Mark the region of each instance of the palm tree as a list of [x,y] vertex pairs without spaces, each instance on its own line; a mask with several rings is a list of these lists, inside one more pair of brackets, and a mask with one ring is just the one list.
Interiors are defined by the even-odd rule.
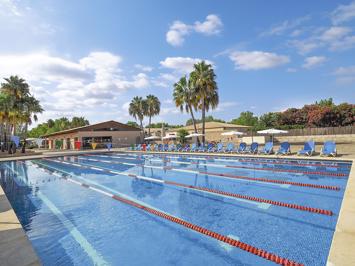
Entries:
[[202,142],[205,143],[205,116],[206,112],[210,109],[215,109],[218,105],[219,100],[218,93],[218,89],[217,84],[215,80],[216,76],[212,67],[212,65],[204,63],[206,61],[202,61],[195,64],[193,72],[190,75],[190,79],[195,92],[199,103],[197,107],[201,110],[202,116]]
[[135,118],[135,119],[140,121],[140,125],[142,132],[143,130],[143,124],[144,114],[145,114],[147,109],[146,105],[146,101],[141,97],[137,96],[135,97],[134,97],[129,105],[129,114]]
[[161,104],[159,100],[156,96],[152,95],[148,95],[146,98],[145,103],[146,101],[146,109],[145,116],[146,114],[149,118],[149,122],[148,135],[150,136],[151,117],[159,114],[160,112],[160,108]]
[[176,107],[179,107],[181,112],[185,111],[191,115],[193,125],[194,129],[194,132],[197,133],[197,130],[196,123],[194,115],[193,108],[196,110],[197,104],[196,97],[195,97],[193,88],[191,86],[191,82],[187,79],[186,75],[179,80],[179,81],[174,84],[174,87],[173,96]]
[[12,108],[12,100],[10,96],[4,93],[0,92],[0,117],[1,127],[0,129],[3,135],[1,137],[3,144],[2,146],[1,144],[1,151],[4,151],[4,149],[7,149],[8,134],[7,134],[9,130],[9,126],[13,111]]

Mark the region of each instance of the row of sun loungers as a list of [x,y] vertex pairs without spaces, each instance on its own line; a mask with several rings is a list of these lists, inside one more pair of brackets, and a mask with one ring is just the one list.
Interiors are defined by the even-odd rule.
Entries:
[[[145,151],[184,152],[196,152],[219,153],[228,153],[251,154],[263,154],[267,155],[269,154],[286,155],[291,154],[291,146],[289,142],[282,142],[278,150],[274,152],[274,147],[273,142],[267,142],[263,148],[264,149],[259,150],[259,144],[255,142],[248,146],[245,142],[241,142],[238,147],[235,147],[234,143],[229,143],[225,145],[223,143],[219,143],[215,145],[211,143],[204,145],[188,144],[184,145],[178,144],[177,145],[173,144],[167,145],[169,144],[139,144],[131,147],[131,150],[141,151]],[[331,141],[326,141],[321,149],[320,154],[322,156],[336,156],[337,152],[335,142]],[[310,156],[314,155],[315,151],[315,141],[309,141],[304,144],[304,148],[296,153],[299,155],[305,155]]]

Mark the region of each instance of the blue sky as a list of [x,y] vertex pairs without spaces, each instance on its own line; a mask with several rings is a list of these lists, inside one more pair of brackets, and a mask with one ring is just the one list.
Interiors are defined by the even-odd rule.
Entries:
[[17,74],[25,78],[31,85],[33,94],[40,99],[46,111],[40,117],[40,122],[56,117],[78,115],[87,117],[92,123],[109,119],[125,122],[133,119],[128,116],[128,102],[135,96],[157,95],[162,103],[161,116],[153,118],[154,122],[183,123],[191,116],[179,112],[172,102],[173,83],[190,71],[193,63],[202,59],[207,60],[215,67],[220,97],[220,106],[210,113],[214,116],[227,120],[237,117],[241,111],[251,110],[258,115],[271,111],[280,111],[290,107],[299,107],[323,98],[333,97],[336,102],[355,102],[355,1],[189,1],[35,1],[0,0],[0,77]]

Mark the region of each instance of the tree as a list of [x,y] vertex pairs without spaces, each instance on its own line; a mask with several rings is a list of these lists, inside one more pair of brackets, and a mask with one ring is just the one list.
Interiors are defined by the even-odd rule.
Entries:
[[135,118],[135,119],[140,121],[140,127],[143,132],[143,123],[144,115],[146,112],[147,108],[146,103],[143,99],[142,97],[137,96],[133,98],[129,106],[129,114]]
[[193,87],[192,89],[190,80],[188,80],[186,76],[183,76],[179,81],[174,84],[174,87],[173,96],[176,107],[179,107],[181,112],[185,111],[191,115],[191,120],[194,128],[194,132],[197,133],[196,121],[193,110],[196,110],[197,106],[197,98],[195,97]]
[[73,117],[70,123],[71,124],[70,127],[75,128],[75,127],[79,127],[89,125],[89,121],[87,120],[83,117]]
[[139,125],[134,121],[128,121],[126,124],[130,126],[136,127],[139,128]]
[[261,129],[272,128],[277,128],[279,125],[280,117],[280,113],[276,112],[271,112],[264,114],[258,118],[260,119],[259,120],[258,127],[261,131]]
[[336,105],[333,103],[333,99],[331,98],[327,98],[329,99],[321,99],[318,103],[316,100],[315,104],[320,106],[323,107],[333,107]]
[[232,120],[231,121],[232,124],[235,124],[247,126],[254,126],[256,125],[258,121],[258,117],[256,116],[254,116],[253,112],[247,111],[243,112],[241,112],[239,117]]
[[212,67],[212,65],[208,64],[204,61],[195,64],[193,70],[190,75],[190,81],[194,89],[194,93],[198,101],[198,109],[201,110],[202,128],[202,142],[205,143],[205,119],[206,111],[209,111],[209,109],[214,109],[218,106],[219,100],[217,83],[215,82],[216,76]]
[[6,122],[4,128],[4,138],[6,144],[9,128],[15,136],[17,128],[23,130],[23,137],[24,139],[23,152],[25,152],[25,141],[27,136],[28,126],[33,121],[37,121],[37,114],[42,112],[43,110],[38,100],[31,95],[29,86],[24,79],[20,78],[17,76],[11,76],[8,78],[4,78],[5,82],[1,84],[1,88],[0,93],[6,96],[2,96],[2,101],[6,98],[7,100],[6,107],[4,101],[2,104],[2,108],[4,108],[5,112],[3,112],[4,118],[6,118]]
[[186,144],[186,139],[185,137],[190,134],[189,133],[188,131],[184,129],[181,129],[177,131],[177,137],[180,143],[184,144],[185,142]]
[[146,114],[149,118],[149,125],[148,134],[150,137],[150,129],[151,121],[151,117],[159,114],[160,112],[160,108],[161,104],[159,100],[156,96],[152,95],[148,95],[146,98],[145,103],[146,101],[146,109],[145,116]]

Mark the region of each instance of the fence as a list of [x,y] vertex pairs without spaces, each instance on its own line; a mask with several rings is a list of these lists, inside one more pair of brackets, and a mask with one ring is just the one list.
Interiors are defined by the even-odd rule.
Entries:
[[334,127],[316,128],[312,128],[294,129],[290,129],[287,134],[283,134],[281,135],[290,136],[299,136],[320,135],[340,135],[355,134],[355,126],[346,126],[344,127]]

